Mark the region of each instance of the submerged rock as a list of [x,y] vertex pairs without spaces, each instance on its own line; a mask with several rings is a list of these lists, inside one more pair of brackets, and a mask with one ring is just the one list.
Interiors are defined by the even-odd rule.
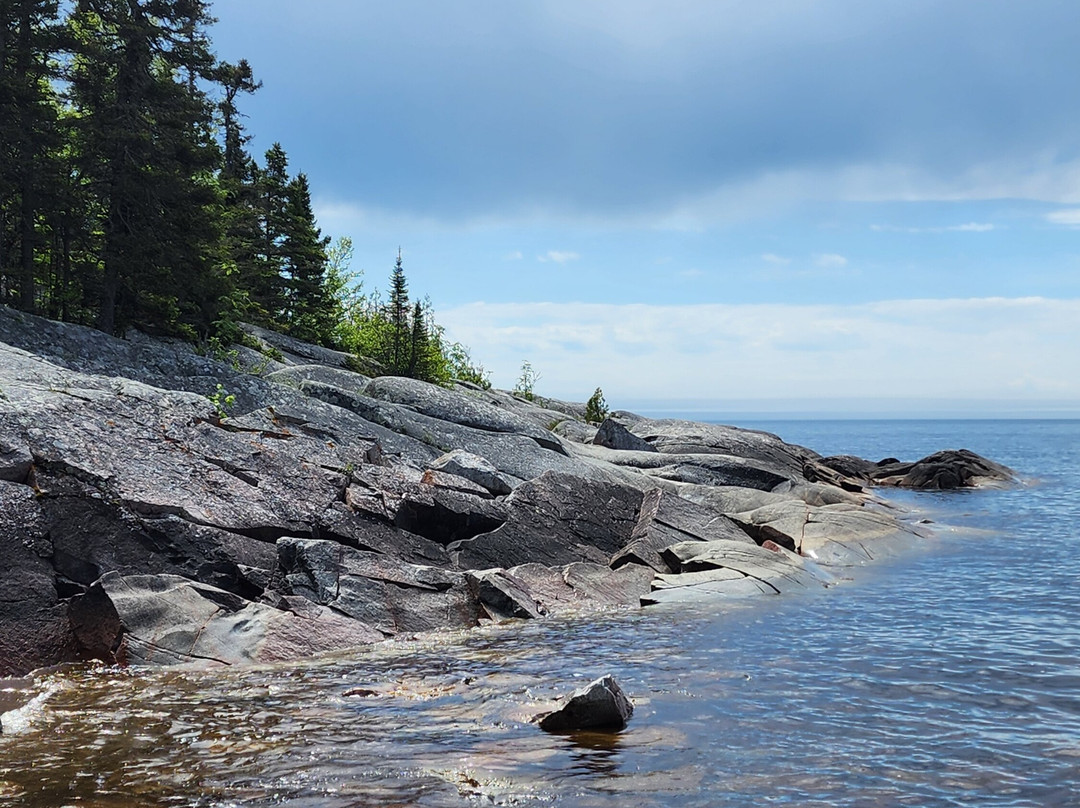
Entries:
[[633,714],[633,705],[613,677],[607,675],[574,692],[554,711],[538,716],[534,719],[541,729],[550,732],[563,732],[579,730],[616,730],[624,728]]

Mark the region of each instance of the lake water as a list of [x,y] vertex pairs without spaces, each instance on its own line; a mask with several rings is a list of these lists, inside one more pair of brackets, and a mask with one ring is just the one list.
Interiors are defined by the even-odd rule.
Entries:
[[[22,806],[455,806],[459,805],[674,806],[1061,806],[1080,805],[1080,429],[1077,421],[741,422],[823,452],[914,458],[941,448],[970,448],[1017,469],[1031,484],[1010,490],[896,496],[953,527],[916,552],[860,570],[850,582],[813,594],[501,626],[373,649],[360,655],[286,666],[218,672],[75,670],[50,676],[59,689],[40,718],[23,734],[0,738],[0,804]],[[636,702],[635,717],[622,733],[550,736],[526,722],[551,699],[603,673],[613,673]]]

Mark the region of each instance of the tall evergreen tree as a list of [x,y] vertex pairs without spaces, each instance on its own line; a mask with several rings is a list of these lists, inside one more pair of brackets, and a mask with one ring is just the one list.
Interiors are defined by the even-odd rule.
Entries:
[[332,341],[336,313],[333,300],[327,289],[328,237],[323,237],[315,221],[307,176],[301,173],[286,187],[286,230],[281,249],[285,276],[287,314],[285,323],[291,335],[313,342],[326,343]]
[[37,304],[37,253],[44,236],[39,225],[40,214],[55,176],[53,165],[59,144],[57,137],[57,104],[52,82],[55,73],[52,60],[57,45],[58,23],[58,4],[56,0],[0,0],[0,301],[14,302],[23,310],[34,311]]
[[96,196],[101,236],[101,282],[97,325],[112,332],[132,323],[173,323],[183,320],[188,327],[203,327],[222,285],[215,274],[220,237],[212,208],[219,203],[213,172],[219,159],[213,138],[211,105],[191,77],[211,77],[212,60],[204,32],[211,20],[204,0],[80,0],[70,22],[75,52],[70,82],[78,129],[80,170]]
[[274,143],[265,155],[265,166],[255,171],[260,243],[249,267],[242,267],[241,281],[250,293],[253,319],[271,327],[283,316],[286,307],[282,249],[288,228],[288,158],[280,143]]
[[395,265],[391,273],[389,297],[387,304],[387,318],[390,331],[390,337],[386,362],[391,372],[400,375],[407,375],[409,360],[409,349],[411,337],[411,329],[409,317],[410,311],[407,283],[403,268],[402,254],[399,248]]

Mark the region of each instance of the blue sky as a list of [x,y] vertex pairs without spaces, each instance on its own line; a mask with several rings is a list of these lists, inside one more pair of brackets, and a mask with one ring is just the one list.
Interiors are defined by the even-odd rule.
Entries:
[[214,40],[220,57],[249,60],[265,87],[242,104],[257,153],[279,140],[311,181],[320,223],[327,234],[352,237],[367,287],[383,286],[399,245],[413,291],[429,295],[450,336],[469,344],[500,387],[512,385],[525,358],[541,372],[538,392],[583,400],[599,384],[616,407],[897,414],[1080,413],[1080,104],[1078,100],[1080,4],[1074,2],[777,0],[767,3],[622,0],[475,0],[375,3],[364,0],[216,0]]

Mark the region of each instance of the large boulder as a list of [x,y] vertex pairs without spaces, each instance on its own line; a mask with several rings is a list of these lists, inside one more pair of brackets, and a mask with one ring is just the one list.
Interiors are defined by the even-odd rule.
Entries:
[[635,435],[619,422],[608,417],[601,424],[592,440],[594,444],[621,451],[633,451],[656,452],[657,450],[652,444]]
[[875,462],[849,455],[841,455],[822,458],[822,463],[837,472],[872,484],[924,490],[951,490],[961,488],[999,486],[1014,483],[1017,478],[1014,470],[965,449],[940,451],[914,462],[902,462],[892,457]]
[[633,714],[633,705],[613,677],[607,675],[574,692],[564,700],[556,710],[539,716],[534,719],[542,730],[550,732],[566,732],[578,730],[618,730],[624,727]]
[[951,490],[961,488],[1000,486],[1015,482],[1016,476],[1013,470],[968,450],[946,450],[929,455],[914,463],[888,463],[876,466],[870,475],[874,484],[926,490]]
[[0,575],[0,677],[19,675],[35,668],[74,658],[76,645],[69,626],[67,611],[56,588],[54,571],[51,562],[53,551],[47,524],[32,488],[0,480],[0,556],[3,560],[3,571]]

